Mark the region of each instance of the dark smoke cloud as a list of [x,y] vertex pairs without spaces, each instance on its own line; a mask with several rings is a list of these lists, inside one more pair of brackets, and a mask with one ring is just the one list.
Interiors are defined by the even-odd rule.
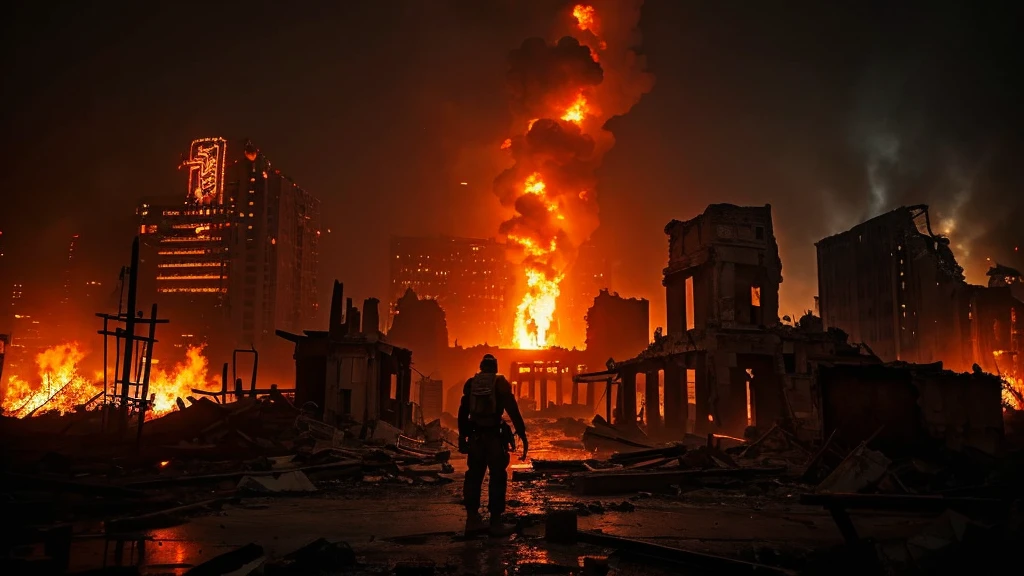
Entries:
[[[1024,215],[1019,161],[1021,149],[1020,98],[1024,95],[1019,82],[1002,71],[1010,55],[999,53],[1000,33],[1011,33],[1006,25],[989,20],[993,15],[961,7],[946,7],[929,15],[929,31],[885,55],[871,59],[857,86],[855,110],[851,117],[849,131],[852,147],[861,160],[867,187],[859,202],[861,220],[904,204],[929,203],[935,231],[950,236],[954,252],[972,282],[984,282],[989,260],[1015,259],[1014,249],[1023,238],[1018,225]],[[985,25],[965,26],[965,21],[979,23]]]
[[530,118],[540,118],[559,105],[572,98],[580,87],[596,86],[604,80],[604,72],[600,64],[592,58],[590,47],[583,45],[575,38],[566,35],[553,45],[541,38],[531,38],[524,41],[520,48],[511,52],[509,56],[508,85],[513,114]]

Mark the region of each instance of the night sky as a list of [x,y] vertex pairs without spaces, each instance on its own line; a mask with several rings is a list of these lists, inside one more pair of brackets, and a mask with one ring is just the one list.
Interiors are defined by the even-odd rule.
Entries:
[[[99,279],[113,283],[128,254],[140,197],[185,194],[185,175],[175,168],[193,137],[251,138],[280,169],[323,200],[322,285],[338,277],[355,298],[387,295],[389,235],[443,234],[490,237],[507,216],[492,191],[492,181],[506,165],[498,149],[511,123],[505,89],[506,55],[529,36],[548,36],[554,22],[572,3],[540,0],[446,0],[302,2],[58,2],[17,0],[4,19],[4,131],[9,152],[1,178],[0,230],[4,231],[8,278],[54,287],[70,234],[80,233],[83,262]],[[656,86],[627,114],[608,123],[618,140],[599,172],[601,225],[595,237],[615,261],[613,289],[652,299],[652,328],[665,323],[661,271],[667,259],[667,238],[661,230],[670,218],[689,219],[711,203],[772,204],[783,261],[782,315],[810,308],[817,289],[813,242],[900,204],[931,203],[939,231],[951,230],[955,253],[973,282],[984,281],[985,257],[1019,267],[1022,235],[1022,72],[1019,3],[765,2],[646,0],[641,18],[642,47]]]

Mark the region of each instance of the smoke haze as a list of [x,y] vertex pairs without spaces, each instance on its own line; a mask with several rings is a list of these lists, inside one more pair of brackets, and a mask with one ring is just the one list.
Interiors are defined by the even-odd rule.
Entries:
[[[185,195],[185,176],[174,168],[190,141],[199,136],[251,137],[281,170],[323,200],[322,293],[336,276],[357,299],[388,294],[388,238],[392,233],[493,237],[509,213],[492,192],[493,177],[509,166],[500,145],[516,120],[508,105],[507,55],[527,38],[559,39],[574,23],[568,2],[439,0],[320,3],[144,3],[129,8],[91,3],[41,3],[18,0],[5,18],[3,41],[9,57],[3,126],[10,160],[1,175],[4,261],[0,268],[5,293],[13,278],[59,292],[60,267],[71,234],[81,234],[81,265],[112,286],[128,255],[136,204],[142,196]],[[593,237],[614,261],[613,290],[651,299],[652,326],[664,325],[664,298],[660,280],[667,256],[665,222],[695,216],[709,203],[772,204],[783,262],[782,315],[810,308],[817,289],[813,242],[899,204],[930,203],[938,231],[946,231],[970,281],[983,282],[987,258],[1020,268],[1021,229],[1022,75],[1019,5],[1013,3],[747,2],[648,0],[644,3],[607,0],[594,7],[625,22],[639,14],[639,30],[599,29],[608,45],[637,46],[646,66],[617,65],[611,52],[600,54],[605,86],[631,87],[620,96],[625,109],[602,95],[615,145],[593,141],[607,151],[593,183],[601,218]],[[614,81],[613,73],[646,68],[658,81],[640,100],[642,82]]]

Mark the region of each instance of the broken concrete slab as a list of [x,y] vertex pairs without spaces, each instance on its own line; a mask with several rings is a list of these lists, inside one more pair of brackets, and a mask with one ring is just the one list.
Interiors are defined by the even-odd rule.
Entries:
[[887,471],[892,461],[880,452],[869,449],[862,443],[830,474],[816,488],[817,493],[857,493],[878,482]]
[[281,493],[314,492],[318,489],[302,471],[293,471],[274,476],[246,476],[242,478],[238,485],[239,490],[249,491],[259,493]]

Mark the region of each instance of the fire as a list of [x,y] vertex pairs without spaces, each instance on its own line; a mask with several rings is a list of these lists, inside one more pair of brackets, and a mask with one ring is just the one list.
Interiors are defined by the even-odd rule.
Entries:
[[1004,384],[1002,395],[1003,404],[1016,410],[1024,410],[1024,380],[1010,376],[1003,377]]
[[[49,412],[69,413],[97,398],[103,391],[103,373],[98,372],[91,381],[80,373],[80,365],[86,354],[76,341],[53,347],[37,355],[38,379],[30,382],[13,375],[8,380],[2,402],[3,414],[20,418]],[[156,358],[151,373],[149,391],[154,401],[146,417],[150,418],[162,415],[175,409],[177,398],[189,396],[192,388],[206,389],[208,382],[207,372],[208,360],[203,356],[201,347],[190,347],[186,352],[186,359],[168,372],[159,368]]]
[[582,91],[577,96],[574,102],[569,107],[562,116],[561,119],[568,122],[571,122],[577,125],[581,124],[588,111],[587,101]]
[[186,356],[185,360],[175,365],[173,369],[169,372],[162,370],[156,365],[152,368],[149,389],[153,399],[153,403],[150,409],[150,415],[154,417],[162,415],[175,409],[177,397],[184,398],[192,394],[192,388],[206,389],[210,381],[208,377],[208,361],[202,353],[203,347],[189,347],[186,351]]
[[[604,153],[614,144],[614,137],[603,128],[610,117],[626,113],[653,84],[653,77],[643,71],[644,60],[621,41],[634,38],[642,0],[622,0],[614,20],[602,21],[593,5],[577,4],[571,10],[574,21],[565,16],[567,35],[554,42],[541,38],[529,38],[510,54],[508,76],[516,134],[500,143],[515,163],[495,179],[494,191],[504,205],[515,212],[500,228],[525,282],[519,285],[522,295],[516,308],[510,344],[523,350],[576,345],[573,318],[557,318],[559,298],[563,291],[563,281],[581,246],[598,227],[598,208],[595,197],[596,173]],[[606,38],[619,44],[598,59],[596,51],[609,49]]]
[[579,30],[584,31],[591,29],[594,25],[594,19],[595,11],[593,7],[588,5],[576,5],[573,9],[573,15],[576,20]]
[[78,364],[86,356],[77,343],[66,343],[46,350],[37,355],[36,360],[39,380],[33,384],[13,375],[8,380],[2,403],[3,413],[8,416],[23,417],[47,411],[72,412],[75,407],[86,403],[102,392],[102,383],[91,382],[79,373]]

